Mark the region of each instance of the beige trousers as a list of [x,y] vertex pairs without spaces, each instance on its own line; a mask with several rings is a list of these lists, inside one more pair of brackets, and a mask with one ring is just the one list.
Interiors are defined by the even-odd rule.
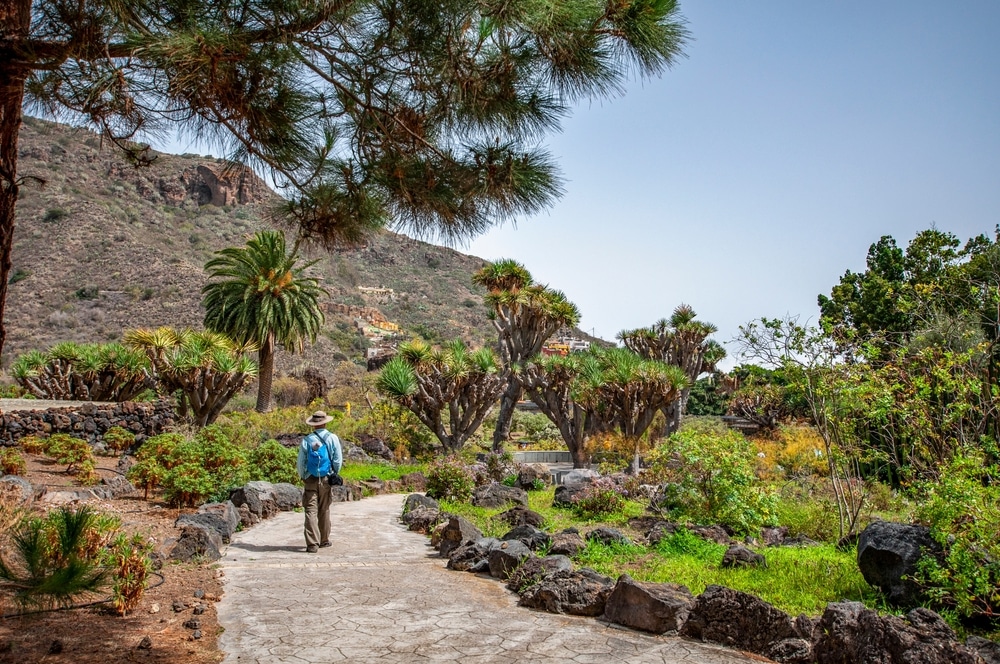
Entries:
[[304,481],[303,506],[305,514],[304,534],[307,547],[315,546],[329,541],[331,528],[329,511],[331,502],[331,487],[324,481],[310,476]]

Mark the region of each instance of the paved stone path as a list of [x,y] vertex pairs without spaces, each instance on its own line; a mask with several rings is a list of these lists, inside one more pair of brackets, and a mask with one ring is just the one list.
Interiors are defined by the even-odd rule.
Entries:
[[217,606],[220,625],[225,629],[218,642],[225,655],[224,664],[307,664],[346,661],[364,663],[459,662],[463,664],[502,662],[647,663],[733,664],[752,661],[739,653],[679,639],[658,637],[609,626],[592,619],[549,614],[516,607],[516,597],[497,581],[447,569],[424,535],[408,532],[398,521],[404,496],[392,495],[333,505],[334,545],[315,554],[305,554],[301,513],[284,513],[236,535],[220,562],[224,573],[224,596]]

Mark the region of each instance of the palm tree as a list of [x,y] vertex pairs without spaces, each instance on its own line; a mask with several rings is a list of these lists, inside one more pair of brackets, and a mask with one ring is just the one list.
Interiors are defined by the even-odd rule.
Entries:
[[524,266],[509,258],[487,264],[473,275],[473,282],[488,289],[484,301],[489,310],[489,317],[499,335],[499,348],[503,362],[512,369],[505,389],[501,397],[501,403],[493,438],[493,451],[498,453],[509,436],[514,409],[524,390],[514,368],[539,354],[547,339],[562,327],[576,325],[581,317],[577,308],[562,292],[533,282],[532,276]]
[[325,320],[319,305],[319,297],[326,292],[315,278],[303,276],[303,272],[316,261],[297,266],[298,257],[295,251],[287,252],[284,232],[264,230],[255,234],[244,247],[232,247],[216,252],[216,257],[207,262],[205,267],[213,280],[202,288],[206,329],[230,335],[237,343],[255,343],[258,347],[259,382],[256,410],[264,413],[270,408],[275,346],[280,343],[289,352],[301,351],[305,338],[313,343]]

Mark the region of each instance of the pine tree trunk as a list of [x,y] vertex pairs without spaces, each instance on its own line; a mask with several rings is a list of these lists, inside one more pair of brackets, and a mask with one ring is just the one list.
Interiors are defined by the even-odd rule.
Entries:
[[509,439],[514,410],[523,393],[522,385],[512,376],[501,398],[496,427],[494,431],[492,449],[494,453],[502,452],[504,443]]
[[270,411],[272,384],[273,380],[274,348],[275,344],[273,335],[269,334],[267,338],[261,346],[258,357],[259,358],[258,379],[258,392],[256,406],[256,411],[264,413]]
[[[11,257],[15,224],[15,210],[19,189],[19,181],[17,173],[18,140],[21,123],[25,81],[30,69],[22,63],[3,61],[0,65],[0,358],[6,339],[5,313],[9,279],[12,265]],[[0,0],[0,32],[9,42],[27,36],[30,23],[31,0]]]

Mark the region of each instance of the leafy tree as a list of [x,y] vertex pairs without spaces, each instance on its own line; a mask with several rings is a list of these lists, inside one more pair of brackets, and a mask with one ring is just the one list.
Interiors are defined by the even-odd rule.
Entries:
[[807,405],[810,418],[823,440],[830,480],[837,507],[840,537],[855,533],[867,498],[867,487],[861,475],[861,464],[866,451],[857,426],[862,394],[857,381],[850,375],[858,367],[844,361],[844,355],[853,353],[817,328],[799,324],[795,318],[780,319],[761,319],[740,327],[739,343],[743,357],[781,371],[783,378],[800,394]]
[[632,474],[638,474],[643,443],[643,437],[658,411],[665,410],[680,397],[681,392],[687,384],[687,378],[681,368],[655,360],[646,359],[625,348],[608,348],[595,351],[600,373],[586,375],[580,386],[580,399],[590,411],[597,412],[604,421],[618,430],[633,448]]
[[[580,316],[577,307],[566,299],[562,292],[534,283],[530,274],[524,266],[510,259],[503,259],[486,265],[473,275],[473,283],[486,287],[487,293],[484,300],[489,310],[489,317],[498,333],[501,358],[506,366],[512,367],[538,355],[548,338],[562,327],[578,325]],[[514,410],[524,391],[517,373],[512,371],[502,396],[493,438],[493,451],[498,453],[509,436]]]
[[225,334],[241,344],[252,344],[258,347],[258,389],[256,411],[267,412],[270,408],[275,346],[279,344],[291,352],[301,351],[304,338],[313,343],[324,322],[324,316],[319,304],[319,297],[326,293],[316,279],[303,274],[315,261],[297,267],[298,258],[295,252],[287,253],[284,233],[277,231],[260,231],[248,240],[245,247],[222,249],[205,266],[213,280],[202,288],[206,329]]
[[[614,97],[628,75],[657,76],[679,56],[687,35],[675,0],[576,0],[488,2],[415,0],[411,2],[207,0],[125,3],[96,0],[82,4],[65,0],[3,0],[0,4],[0,264],[0,308],[6,297],[16,204],[23,181],[17,172],[18,133],[24,101],[50,114],[93,125],[137,164],[152,161],[147,149],[131,140],[174,125],[223,146],[234,161],[258,167],[290,192],[282,213],[302,234],[331,245],[387,223],[451,239],[469,238],[498,222],[550,205],[560,189],[555,167],[539,141],[581,99]],[[5,339],[0,315],[0,349]]]
[[71,341],[53,345],[47,352],[31,351],[19,356],[11,368],[11,374],[26,392],[43,399],[98,401],[129,401],[153,385],[151,367],[146,355],[118,344],[78,344]]
[[144,351],[154,366],[159,383],[167,393],[180,392],[179,408],[181,417],[187,417],[189,408],[194,425],[205,426],[214,422],[230,399],[257,375],[257,367],[245,354],[255,349],[252,345],[239,345],[224,335],[208,332],[194,332],[163,327],[155,330],[138,328],[125,334],[125,345]]
[[668,434],[678,429],[681,418],[686,410],[692,387],[703,373],[714,371],[716,366],[726,355],[724,348],[709,337],[718,330],[713,324],[696,320],[696,314],[690,305],[682,304],[676,308],[669,319],[662,319],[649,327],[623,331],[617,336],[626,347],[643,358],[657,360],[681,369],[687,378],[687,384],[682,387],[679,399],[672,401],[665,412]]
[[376,384],[380,392],[409,410],[432,431],[447,451],[454,452],[460,450],[495,406],[496,401],[507,382],[507,375],[490,349],[483,349],[470,352],[461,341],[453,341],[442,350],[434,350],[422,341],[416,340],[400,346],[397,356],[383,367]]

